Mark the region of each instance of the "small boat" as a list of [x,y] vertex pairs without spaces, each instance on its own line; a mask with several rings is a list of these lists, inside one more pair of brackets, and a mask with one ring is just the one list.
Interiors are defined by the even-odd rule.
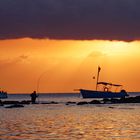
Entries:
[[[122,85],[109,83],[107,82],[98,82],[99,78],[99,74],[101,69],[99,66],[98,68],[97,81],[96,86],[96,90],[90,90],[84,89],[80,89],[80,94],[81,94],[83,98],[126,98],[124,97],[129,96],[125,90],[123,89],[122,88],[119,92],[113,91],[115,92],[111,91],[112,86],[113,87],[117,87],[116,88],[120,87],[121,89]],[[99,85],[102,85],[103,89],[104,90],[97,90]]]
[[89,90],[84,89],[80,89],[80,92],[83,98],[126,98],[124,97],[129,96],[125,90],[121,90],[120,92],[104,91]]
[[1,91],[0,92],[0,99],[4,99],[8,97],[7,94],[7,92]]

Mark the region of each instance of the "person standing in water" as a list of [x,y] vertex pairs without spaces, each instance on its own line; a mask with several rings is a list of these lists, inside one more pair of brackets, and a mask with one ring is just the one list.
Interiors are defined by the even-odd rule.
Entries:
[[31,95],[30,93],[32,105],[33,104],[37,103],[36,102],[36,98],[39,96],[35,93],[37,92],[35,90]]

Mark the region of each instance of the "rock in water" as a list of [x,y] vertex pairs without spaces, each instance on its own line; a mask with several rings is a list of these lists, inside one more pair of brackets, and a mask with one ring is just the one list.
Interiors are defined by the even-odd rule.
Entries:
[[18,108],[25,107],[23,105],[19,104],[14,104],[12,105],[7,106],[4,108]]

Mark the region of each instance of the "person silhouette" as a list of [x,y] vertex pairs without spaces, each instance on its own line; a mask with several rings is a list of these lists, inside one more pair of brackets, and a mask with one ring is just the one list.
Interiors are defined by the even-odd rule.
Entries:
[[33,104],[37,103],[36,102],[36,98],[39,96],[36,94],[36,91],[32,91],[34,92],[30,94],[31,98],[32,105]]

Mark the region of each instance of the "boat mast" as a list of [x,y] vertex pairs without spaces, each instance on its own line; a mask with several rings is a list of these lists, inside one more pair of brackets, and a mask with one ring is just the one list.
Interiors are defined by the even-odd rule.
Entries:
[[98,66],[97,78],[96,87],[96,91],[97,89],[98,83],[100,70],[101,70],[100,66]]

